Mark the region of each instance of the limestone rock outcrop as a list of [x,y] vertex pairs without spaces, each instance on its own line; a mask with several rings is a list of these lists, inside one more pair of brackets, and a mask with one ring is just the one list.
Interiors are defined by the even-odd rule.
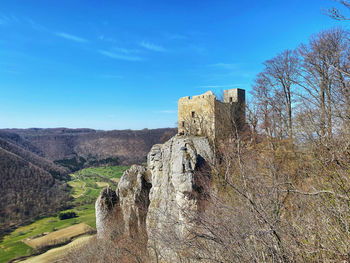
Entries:
[[197,137],[177,136],[162,145],[154,145],[148,155],[147,167],[150,172],[150,180],[152,187],[149,195],[150,203],[147,215],[147,224],[148,242],[150,247],[157,248],[158,253],[162,252],[162,256],[173,260],[173,251],[167,248],[166,240],[167,236],[174,236],[174,234],[180,238],[186,234],[187,230],[191,227],[191,223],[187,221],[186,214],[192,211],[196,211],[200,208],[201,192],[200,181],[197,180],[200,168],[213,160],[213,154],[209,142],[205,137]]
[[[163,238],[167,236],[170,231],[180,237],[186,235],[189,228],[191,228],[193,223],[189,222],[185,215],[190,211],[197,211],[202,209],[201,201],[203,194],[203,178],[210,178],[208,166],[215,158],[209,142],[207,138],[203,137],[177,135],[165,143],[154,145],[148,155],[146,167],[134,165],[124,173],[114,194],[107,194],[112,197],[112,205],[108,206],[106,195],[110,190],[103,190],[96,203],[96,219],[98,236],[102,237],[110,222],[120,220],[119,228],[132,238],[146,237],[145,242],[149,249],[150,262],[156,262],[155,257],[161,256],[171,262],[176,262],[173,250],[169,249]],[[153,253],[155,249],[158,253]]]
[[145,167],[137,165],[132,165],[131,168],[125,171],[119,183],[116,191],[115,191],[108,187],[102,190],[95,204],[96,216],[96,224],[97,234],[99,238],[109,238],[110,236],[115,237],[125,234],[135,238],[139,235],[145,236],[146,225],[146,216],[149,203],[149,199],[148,197],[151,186],[145,179],[146,169]]
[[146,223],[146,217],[149,204],[149,192],[152,185],[146,181],[146,168],[142,166],[138,165],[133,165],[129,170],[125,171],[118,185],[117,194],[119,198],[119,203],[123,216],[123,220],[125,223],[124,230],[129,236],[134,238],[141,237],[143,238],[145,235]]
[[115,191],[108,187],[102,190],[95,204],[96,225],[97,233],[98,237],[102,238],[106,237],[110,227],[111,227],[112,222],[116,219],[114,217],[115,213],[115,209],[121,211],[117,207],[119,200],[118,196],[117,196]]

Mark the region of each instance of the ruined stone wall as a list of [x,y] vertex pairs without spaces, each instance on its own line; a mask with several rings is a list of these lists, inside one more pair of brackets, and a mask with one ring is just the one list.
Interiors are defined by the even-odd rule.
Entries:
[[178,104],[178,130],[179,134],[200,136],[207,136],[210,140],[221,139],[232,135],[235,131],[240,129],[245,124],[245,91],[241,89],[224,90],[224,102],[217,100],[213,92],[209,91],[201,95],[191,97],[184,97],[179,99]]
[[184,97],[179,99],[178,104],[178,130],[180,134],[191,135],[204,135],[214,139],[215,135],[215,109],[216,97],[210,90],[204,94],[196,96],[191,97]]
[[232,103],[224,103],[220,101],[216,101],[215,106],[215,139],[222,139],[232,135],[233,129],[233,120],[235,112],[234,111],[234,107]]

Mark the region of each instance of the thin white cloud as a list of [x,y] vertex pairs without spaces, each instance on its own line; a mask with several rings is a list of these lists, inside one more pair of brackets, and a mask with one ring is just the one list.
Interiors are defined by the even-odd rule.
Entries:
[[11,15],[10,17],[12,18],[10,19],[16,23],[20,23],[20,20],[17,16]]
[[25,17],[20,18],[16,16],[12,15],[1,15],[0,13],[0,26],[12,26],[17,24],[18,25],[20,24],[24,26],[29,26],[33,29],[39,31],[48,31],[45,27],[37,23],[33,20],[31,18]]
[[113,43],[114,43],[118,42],[113,38],[109,37],[104,36],[106,35],[101,35],[97,37],[99,38],[98,39],[102,41]]
[[101,74],[103,75],[99,75],[99,77],[107,79],[121,79],[124,77],[119,75],[105,74]]
[[210,64],[206,66],[212,68],[210,69],[215,69],[215,73],[210,75],[213,77],[215,76],[216,78],[231,77],[251,78],[256,74],[249,69],[249,65],[245,63],[225,63],[219,62],[221,63]]
[[187,36],[186,36],[179,34],[174,34],[169,33],[165,34],[166,37],[171,40],[182,40],[187,39]]
[[178,112],[175,110],[161,110],[159,111],[154,111],[157,113],[172,114],[174,114]]
[[189,51],[197,53],[199,55],[205,55],[207,53],[207,49],[203,46],[200,44],[190,44],[187,48]]
[[140,50],[136,49],[130,49],[118,47],[114,47],[113,49],[112,47],[112,51],[113,51],[117,53],[130,54],[140,53]]
[[21,74],[21,72],[19,71],[12,70],[8,70],[4,69],[6,70],[0,70],[0,72],[8,73],[13,74]]
[[140,47],[141,46],[146,49],[153,51],[160,52],[166,52],[167,50],[163,47],[159,45],[157,45],[153,43],[145,41],[143,41],[140,43]]
[[77,42],[84,43],[88,42],[88,40],[74,35],[62,32],[56,32],[55,35],[63,38]]
[[40,31],[48,31],[47,28],[40,24],[29,18],[26,19],[26,20],[31,27],[35,30]]
[[110,58],[115,59],[121,60],[134,61],[139,61],[143,60],[142,58],[137,56],[124,54],[122,53],[113,52],[102,50],[98,50],[99,53]]
[[7,18],[6,20],[4,17],[0,17],[0,25],[4,25],[8,24]]
[[239,68],[237,64],[231,63],[214,63],[216,64],[211,64],[208,66],[213,67],[227,69],[234,70],[232,69],[237,69]]
[[16,24],[20,23],[20,21],[16,16],[12,15],[0,15],[0,25],[8,25],[18,23]]
[[204,85],[199,87],[202,88],[211,89],[215,89],[230,88],[239,87],[242,85],[238,84],[231,84],[227,85]]

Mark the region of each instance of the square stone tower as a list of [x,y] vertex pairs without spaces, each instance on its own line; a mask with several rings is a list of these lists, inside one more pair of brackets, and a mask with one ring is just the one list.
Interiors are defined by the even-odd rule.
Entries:
[[236,88],[237,89],[233,89],[225,90],[224,93],[224,103],[230,103],[234,108],[234,113],[235,121],[241,124],[245,124],[245,90]]
[[241,89],[224,90],[224,102],[218,100],[211,90],[201,95],[193,96],[191,99],[189,96],[178,99],[178,133],[186,135],[205,136],[214,141],[216,139],[222,139],[231,135],[237,130],[241,129],[245,122],[245,90]]
[[227,103],[239,102],[240,103],[245,103],[245,90],[236,88],[237,89],[234,89],[224,90],[224,102]]

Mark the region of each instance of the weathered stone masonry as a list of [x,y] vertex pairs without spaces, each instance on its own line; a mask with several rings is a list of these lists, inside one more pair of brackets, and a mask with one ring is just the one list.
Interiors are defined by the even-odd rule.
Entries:
[[206,136],[212,140],[224,138],[230,135],[237,128],[239,129],[245,122],[245,90],[241,89],[224,90],[224,102],[218,100],[211,90],[201,95],[193,96],[191,99],[189,96],[180,98],[178,102],[178,134]]

